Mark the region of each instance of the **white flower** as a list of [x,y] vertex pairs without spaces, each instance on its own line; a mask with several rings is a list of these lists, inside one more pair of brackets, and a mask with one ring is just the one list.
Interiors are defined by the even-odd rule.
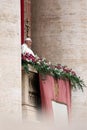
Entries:
[[56,67],[55,70],[58,70]]
[[45,61],[46,59],[47,58],[43,58],[42,61]]
[[29,61],[26,57],[26,61],[28,61],[29,63]]
[[38,55],[36,53],[35,58],[38,59],[39,59]]
[[38,64],[40,65],[40,62],[38,60],[37,63]]
[[51,67],[46,68],[49,70],[50,68]]
[[48,65],[51,65],[51,62],[48,62]]
[[48,65],[48,63],[46,62],[43,63],[46,65]]

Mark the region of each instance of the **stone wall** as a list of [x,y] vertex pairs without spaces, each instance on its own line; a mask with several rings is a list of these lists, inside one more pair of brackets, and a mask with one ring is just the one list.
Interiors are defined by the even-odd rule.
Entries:
[[7,115],[18,118],[22,117],[21,116],[21,54],[21,43],[20,37],[21,39],[20,30],[20,0],[1,0],[0,3],[0,117],[1,119],[1,114],[6,116]]
[[[87,36],[87,0],[37,0],[32,0],[32,32],[33,46],[32,46],[35,53],[36,53],[40,56],[45,57],[53,63],[61,63],[62,65],[66,65],[75,70],[81,77],[85,82],[87,84]],[[79,120],[79,119],[83,120],[87,120],[87,89],[82,93],[81,91],[73,92],[72,93],[72,116],[73,120]]]

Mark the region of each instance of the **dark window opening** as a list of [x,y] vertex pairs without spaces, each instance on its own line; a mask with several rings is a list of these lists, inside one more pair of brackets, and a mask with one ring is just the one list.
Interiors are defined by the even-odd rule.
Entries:
[[[33,77],[32,75],[29,79],[29,105],[33,107],[35,107],[35,108],[40,110],[41,108],[41,97],[40,92],[39,79],[39,75],[36,73],[32,73]],[[30,71],[30,73],[31,73],[31,72]]]

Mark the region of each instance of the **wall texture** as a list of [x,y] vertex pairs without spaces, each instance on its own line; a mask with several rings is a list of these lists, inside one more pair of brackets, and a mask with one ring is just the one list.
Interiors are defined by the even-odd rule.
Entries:
[[[40,56],[45,57],[53,63],[60,63],[68,66],[76,71],[78,75],[82,76],[81,77],[85,82],[87,84],[87,36],[87,0],[37,0],[32,0],[32,33],[33,45],[32,47],[35,53],[36,53]],[[72,93],[72,119],[76,120],[80,119],[83,120],[87,119],[87,89],[82,93],[81,91],[73,92]]]
[[1,0],[0,3],[0,116],[1,118],[1,114],[6,116],[7,115],[18,118],[20,118],[21,114],[21,62],[21,54],[20,33],[20,0]]

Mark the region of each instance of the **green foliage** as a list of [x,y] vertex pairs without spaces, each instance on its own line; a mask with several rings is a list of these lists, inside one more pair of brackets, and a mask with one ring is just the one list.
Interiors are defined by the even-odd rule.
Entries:
[[72,87],[73,88],[77,90],[77,89],[81,89],[83,92],[83,87],[85,87],[85,86],[84,82],[80,79],[81,78],[76,75],[77,74],[73,74],[70,72],[66,72],[61,69],[56,68],[52,65],[53,64],[49,65],[46,60],[42,60],[38,62],[38,61],[33,62],[30,60],[31,61],[22,60],[22,65],[26,73],[29,73],[28,67],[28,63],[29,64],[34,67],[37,71],[37,72],[41,73],[45,75],[52,75],[54,78],[66,80],[67,78],[69,80]]

